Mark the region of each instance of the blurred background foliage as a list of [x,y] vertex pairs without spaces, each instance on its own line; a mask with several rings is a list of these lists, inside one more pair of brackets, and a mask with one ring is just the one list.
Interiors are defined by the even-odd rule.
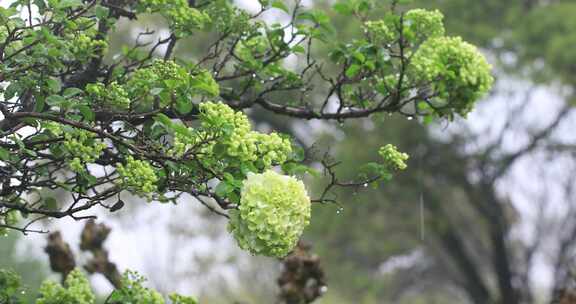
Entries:
[[[489,99],[480,103],[468,122],[460,121],[449,127],[441,121],[426,126],[419,121],[396,117],[380,116],[343,125],[294,122],[254,110],[250,115],[262,130],[271,128],[295,134],[299,141],[313,146],[316,156],[328,152],[343,163],[338,168],[339,177],[354,178],[347,172],[377,157],[377,147],[390,142],[411,155],[408,169],[380,189],[363,188],[338,192],[339,205],[314,206],[312,223],[304,238],[321,258],[328,280],[328,292],[319,303],[341,304],[348,303],[548,303],[568,292],[574,260],[576,197],[571,186],[576,179],[573,125],[576,121],[569,107],[576,84],[576,2],[568,0],[417,0],[401,8],[418,7],[441,10],[444,14],[448,35],[458,35],[480,46],[493,62],[498,83]],[[172,215],[163,249],[188,262],[179,264],[177,274],[167,275],[175,267],[158,265],[147,270],[150,283],[160,290],[175,290],[173,283],[189,294],[192,285],[203,303],[273,303],[279,266],[275,260],[250,257],[234,248],[230,241],[223,247],[221,236],[226,235],[224,221],[196,208],[179,205]],[[46,273],[46,258],[38,255],[34,261],[16,251],[17,236],[12,235],[0,239],[0,268],[7,267],[19,271],[32,294]],[[334,1],[316,0],[309,3],[328,13],[339,32],[338,41],[346,41],[361,31],[358,23],[331,10]],[[158,16],[148,16],[118,28],[110,43],[115,46],[134,39],[137,29],[164,27]],[[193,59],[211,37],[198,35],[178,44],[176,51],[180,56]],[[200,244],[210,249],[187,248],[187,255],[183,255],[184,245],[200,235],[208,235]],[[375,18],[382,16],[391,4],[389,0],[376,0]],[[178,215],[196,213],[193,220],[178,220]],[[106,220],[130,223],[122,214]],[[319,189],[323,182],[310,178],[308,184]],[[152,262],[158,252],[142,250]],[[316,52],[327,53],[328,49],[318,46]],[[131,209],[123,212],[140,212],[140,207]],[[110,56],[121,49],[111,47]]]

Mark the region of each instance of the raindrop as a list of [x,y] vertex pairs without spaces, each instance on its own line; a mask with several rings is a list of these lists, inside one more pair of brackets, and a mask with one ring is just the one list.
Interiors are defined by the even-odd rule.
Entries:
[[337,209],[336,213],[338,214],[342,213],[344,209],[341,207]]
[[274,80],[274,77],[270,77],[269,80],[272,81]]
[[327,286],[321,286],[319,291],[320,291],[321,294],[323,294],[327,292],[328,290]]
[[407,119],[409,120],[413,120],[414,117],[412,116],[408,116]]
[[366,187],[364,188],[368,187],[368,183],[364,183],[363,186],[364,187]]
[[252,77],[255,78],[256,76],[255,72],[254,74],[253,72]]
[[25,289],[24,291],[23,289],[21,292],[22,295],[25,295],[26,293]]

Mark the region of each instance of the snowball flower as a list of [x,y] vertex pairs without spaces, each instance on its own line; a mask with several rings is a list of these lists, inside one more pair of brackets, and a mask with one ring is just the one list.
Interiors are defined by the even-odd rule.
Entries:
[[241,199],[239,209],[232,211],[228,229],[233,235],[241,248],[255,254],[277,257],[284,257],[294,248],[304,229],[309,223],[311,211],[311,203],[303,183],[295,178],[279,174],[269,170],[260,174],[248,173],[241,192]]
[[436,102],[443,101],[444,105],[439,104],[435,106],[446,109],[444,114],[452,118],[454,112],[460,115],[464,116],[473,109],[475,102],[482,97],[492,88],[493,78],[491,74],[491,67],[487,62],[485,57],[472,45],[463,41],[460,37],[440,37],[426,40],[416,52],[412,61],[414,76],[425,82],[430,83],[437,96]]

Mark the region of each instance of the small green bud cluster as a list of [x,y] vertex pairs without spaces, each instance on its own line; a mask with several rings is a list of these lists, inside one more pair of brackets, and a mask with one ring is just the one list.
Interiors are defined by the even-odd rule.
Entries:
[[250,122],[244,113],[235,111],[226,104],[220,103],[207,102],[200,104],[200,118],[203,127],[209,130],[215,130],[222,134],[218,143],[224,146],[227,156],[235,158],[241,161],[247,161],[254,162],[261,161],[264,168],[268,168],[275,164],[282,164],[288,159],[288,155],[292,152],[292,148],[290,140],[282,137],[276,133],[265,134],[250,130],[251,126]]
[[[460,37],[440,37],[428,39],[424,42],[415,54],[412,62],[415,77],[420,78],[421,81],[430,82],[440,98],[448,102],[447,106],[460,115],[464,116],[471,111],[476,101],[490,90],[493,80],[491,73],[491,67],[487,62],[484,56],[472,45],[463,41]],[[451,117],[450,111],[447,116]]]
[[379,149],[379,154],[383,159],[384,164],[388,169],[395,170],[403,170],[407,168],[405,161],[408,160],[409,156],[408,154],[398,151],[397,147],[391,144],[387,144]]
[[122,287],[114,291],[110,296],[110,302],[115,303],[128,303],[163,304],[165,303],[164,299],[161,294],[156,291],[143,286],[145,279],[137,273],[132,271],[126,271],[123,276],[122,281]]
[[64,135],[64,141],[62,145],[62,149],[70,159],[69,164],[71,170],[78,173],[82,173],[85,172],[85,164],[92,163],[98,159],[106,147],[106,144],[96,139],[94,133],[84,130],[75,128],[71,128],[67,126],[65,131],[63,126],[57,123],[51,122],[45,124],[45,129],[56,135]]
[[406,34],[413,36],[408,38],[416,37],[420,40],[424,40],[433,37],[443,36],[445,32],[443,21],[444,16],[440,11],[436,10],[431,11],[423,9],[414,9],[407,12],[404,16],[404,21],[409,30]]
[[79,34],[72,40],[70,46],[70,50],[75,57],[79,59],[87,60],[91,58],[100,56],[105,53],[108,47],[107,41],[95,39],[88,35],[84,34]]
[[388,43],[392,41],[396,37],[396,33],[394,31],[394,27],[390,28],[389,24],[384,20],[373,20],[371,21],[366,21],[364,24],[364,28],[365,32],[371,35],[372,39],[379,43]]
[[0,269],[0,303],[20,303],[16,299],[17,294],[21,287],[21,280],[19,276],[15,273],[11,271]]
[[191,34],[194,29],[203,29],[210,21],[209,15],[189,5],[187,0],[144,0],[142,1],[138,1],[138,7],[140,11],[151,13],[159,13],[167,19],[172,30],[179,36],[183,36]]
[[250,15],[245,11],[236,7],[230,3],[225,1],[213,1],[208,3],[204,11],[210,16],[212,26],[220,33],[223,33],[232,31],[238,33],[242,33],[248,31],[253,26],[250,22]]
[[[152,93],[152,90],[156,90],[160,91],[165,88],[165,83],[170,81],[176,88],[183,86],[188,74],[186,70],[172,61],[154,60],[150,66],[136,70],[128,81],[126,85],[127,90],[129,90],[129,94],[134,100],[138,100],[142,104],[149,107],[153,104],[154,98],[158,93]],[[164,107],[168,106],[171,100],[168,98],[159,99],[160,103],[159,106]]]
[[125,89],[115,81],[106,86],[102,83],[94,83],[86,85],[86,91],[91,99],[97,104],[101,104],[116,109],[125,110],[129,110],[131,102]]
[[84,164],[93,162],[99,158],[102,152],[106,148],[106,144],[93,140],[94,134],[84,130],[77,130],[77,132],[70,133],[68,132],[64,134],[65,142],[64,140],[63,146],[65,149],[73,158],[69,164],[72,170],[76,172],[84,172]]
[[196,95],[211,97],[216,97],[219,93],[219,87],[208,71],[202,70],[190,71],[174,62],[175,61],[155,59],[150,66],[136,70],[125,84],[124,89],[132,100],[141,108],[148,110],[157,102],[159,106],[163,108],[173,104],[190,105],[192,97]]
[[[92,304],[96,303],[96,298],[85,275],[80,270],[76,269],[69,273],[63,286],[51,281],[44,281],[41,286],[39,292],[39,297],[35,303],[38,304]],[[166,302],[163,296],[158,292],[154,290],[143,286],[145,279],[134,271],[126,271],[121,280],[121,287],[113,291],[107,298],[107,303],[125,303],[148,304],[165,304]],[[17,293],[21,287],[21,281],[18,275],[13,272],[0,269],[0,303],[21,303],[17,301]],[[170,294],[169,298],[172,304],[198,304],[193,298],[175,294]]]
[[95,304],[96,299],[90,287],[90,284],[86,277],[78,270],[74,270],[66,277],[66,288],[52,281],[46,281],[41,285],[40,290],[41,297],[36,302],[36,304]]
[[251,125],[249,119],[241,112],[235,111],[224,103],[206,102],[200,105],[201,119],[202,125],[205,129],[212,129],[216,130],[221,129],[225,132],[231,129],[238,132],[246,132],[250,131]]
[[269,170],[260,174],[249,173],[243,183],[241,194],[241,200],[239,208],[231,212],[231,217],[228,228],[241,248],[255,254],[277,257],[284,257],[293,249],[305,228],[309,224],[311,211],[311,203],[303,183],[295,178],[279,174],[273,171]]
[[172,294],[168,296],[172,304],[198,304],[198,302],[192,297],[179,295],[177,294]]
[[116,165],[116,171],[120,177],[119,184],[129,190],[139,195],[145,196],[151,199],[153,195],[157,190],[157,186],[158,178],[153,167],[148,162],[141,160],[135,160],[132,156],[128,156],[126,160],[126,164],[124,165],[120,163]]
[[[422,41],[431,37],[443,36],[445,32],[443,21],[444,15],[438,10],[431,11],[423,9],[414,9],[406,12],[403,17],[402,33],[405,39],[411,42]],[[398,16],[394,15],[389,15],[380,20],[366,21],[364,24],[364,30],[371,35],[371,38],[378,43],[389,43],[399,38],[398,28],[400,20]]]

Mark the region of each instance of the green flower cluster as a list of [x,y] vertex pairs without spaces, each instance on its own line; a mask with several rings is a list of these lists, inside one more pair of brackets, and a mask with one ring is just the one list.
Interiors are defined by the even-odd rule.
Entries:
[[75,58],[85,60],[100,56],[105,53],[108,47],[107,41],[95,39],[88,35],[84,34],[79,34],[71,41],[70,46],[70,51],[74,56]]
[[[71,272],[67,277],[64,286],[51,281],[44,281],[40,288],[40,293],[39,298],[34,302],[37,304],[92,304],[96,303],[96,298],[85,275],[80,270],[76,269]],[[147,304],[165,304],[166,302],[163,296],[158,292],[143,286],[145,279],[135,272],[130,271],[126,271],[122,278],[122,287],[113,291],[107,299],[106,303],[124,303]],[[16,273],[0,269],[0,303],[4,304],[9,303],[20,303],[18,296],[21,289],[21,279]],[[198,304],[194,298],[175,294],[170,294],[169,298],[172,304]]]
[[491,67],[487,62],[484,56],[472,45],[463,41],[460,37],[439,37],[429,39],[424,42],[415,54],[412,62],[414,77],[424,82],[429,82],[434,90],[438,95],[438,99],[446,101],[445,107],[448,111],[443,114],[452,117],[452,111],[464,116],[472,110],[475,102],[490,90],[493,80],[491,73]]
[[41,285],[40,290],[41,297],[36,302],[36,304],[91,304],[95,303],[96,299],[90,287],[90,285],[86,277],[78,270],[74,270],[67,276],[65,284],[68,288],[65,288],[54,282],[50,281],[46,281]]
[[62,149],[69,159],[69,166],[74,172],[81,173],[85,172],[85,164],[92,163],[98,159],[106,147],[106,144],[96,139],[94,133],[81,129],[74,128],[67,126],[63,126],[57,123],[51,122],[45,124],[45,129],[57,136],[64,135],[64,141],[62,145]]
[[384,164],[388,169],[395,170],[403,170],[408,167],[405,162],[409,158],[408,154],[398,151],[397,147],[391,144],[387,144],[379,149],[378,153],[382,157]]
[[5,270],[0,269],[0,303],[18,303],[16,299],[16,295],[20,289],[21,281],[20,277],[15,273],[11,271]]
[[224,150],[226,155],[242,162],[261,162],[262,168],[268,168],[275,164],[281,164],[285,162],[292,151],[291,143],[289,139],[283,138],[277,133],[266,134],[250,130],[251,126],[249,119],[245,114],[239,111],[235,111],[226,104],[220,103],[207,102],[200,104],[200,118],[202,125],[208,133],[217,132],[219,138],[218,143]]
[[275,257],[284,257],[294,248],[305,227],[309,224],[311,213],[311,203],[303,183],[293,177],[282,175],[269,170],[260,174],[249,173],[243,183],[240,205],[238,209],[231,212],[231,217],[228,228],[241,248],[252,253]]
[[415,37],[424,40],[433,37],[443,36],[445,32],[443,21],[444,16],[440,11],[436,10],[431,11],[423,9],[413,9],[405,13],[404,18],[405,25],[410,30],[405,32],[405,34],[409,35],[408,39]]
[[243,10],[238,8],[228,1],[217,0],[215,1],[210,1],[206,6],[204,10],[209,16],[211,20],[211,24],[216,31],[220,33],[230,32],[241,33],[249,31],[254,25],[250,23],[251,15]]
[[[402,33],[405,39],[412,42],[416,40],[422,41],[431,37],[443,36],[445,32],[443,21],[444,15],[438,10],[431,11],[423,9],[414,9],[406,12],[403,17]],[[364,24],[364,30],[371,35],[372,39],[379,43],[389,43],[399,37],[398,31],[400,19],[397,15],[389,15],[380,20],[366,21]]]
[[165,302],[161,294],[156,291],[143,286],[145,279],[135,272],[130,271],[126,271],[123,276],[122,281],[122,288],[114,291],[111,295],[109,301],[113,303],[134,303],[157,304],[164,304]]
[[138,2],[139,11],[150,13],[159,13],[167,19],[170,25],[170,28],[179,36],[191,35],[194,29],[203,29],[210,21],[209,16],[205,13],[189,5],[187,0],[144,0]]
[[78,130],[78,132],[64,134],[65,141],[64,141],[63,145],[65,149],[73,158],[69,164],[71,169],[76,172],[85,172],[84,164],[91,163],[98,159],[103,151],[106,147],[106,144],[93,140],[94,134],[90,132],[82,130]]
[[389,43],[394,39],[396,35],[394,31],[394,27],[390,28],[389,24],[384,20],[374,20],[370,21],[366,21],[364,24],[364,28],[365,32],[370,34],[373,40],[378,43]]
[[213,97],[219,95],[219,87],[210,74],[206,70],[190,71],[173,61],[168,61],[155,59],[150,66],[136,70],[125,84],[124,89],[128,94],[129,98],[136,102],[137,101],[136,105],[145,110],[150,110],[156,101],[161,108],[166,107],[172,104],[190,106],[193,95],[198,95]]
[[[146,107],[151,107],[156,96],[166,89],[166,83],[170,83],[173,89],[178,89],[185,85],[186,80],[189,76],[188,72],[182,67],[172,61],[165,61],[157,59],[153,61],[149,67],[139,69],[134,72],[126,84],[126,88],[132,98],[140,104]],[[167,107],[170,103],[172,98],[159,98],[159,107]]]
[[106,86],[102,83],[94,83],[86,85],[86,91],[91,100],[97,104],[101,104],[105,106],[108,106],[114,109],[124,110],[128,110],[130,107],[131,101],[124,87],[120,85],[116,82],[113,82]]
[[141,160],[135,160],[132,156],[128,156],[125,165],[118,163],[116,167],[116,171],[120,177],[119,184],[129,190],[139,195],[145,196],[151,199],[153,195],[157,190],[157,186],[158,178],[153,167],[148,162]]

